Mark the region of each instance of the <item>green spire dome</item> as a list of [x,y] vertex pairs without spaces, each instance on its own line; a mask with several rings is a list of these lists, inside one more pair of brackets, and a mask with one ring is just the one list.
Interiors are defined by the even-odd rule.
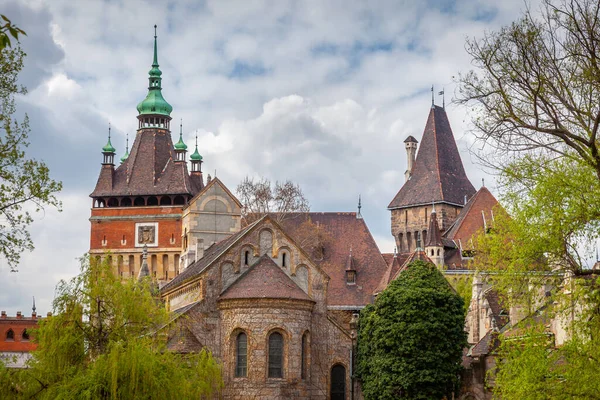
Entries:
[[109,122],[109,127],[108,140],[107,144],[102,148],[102,152],[107,153],[115,153],[116,151],[116,150],[111,143],[111,129],[110,124]]
[[126,146],[126,151],[124,155],[120,158],[121,163],[125,162],[129,156],[128,147],[128,135],[127,133]]
[[190,160],[193,161],[202,161],[203,157],[199,154],[198,149],[197,138],[197,134],[196,136],[196,141],[195,152],[190,156]]
[[182,135],[182,121],[180,124],[180,135],[179,140],[174,146],[175,150],[178,150],[183,151],[187,150],[187,145],[183,142]]
[[155,114],[169,116],[172,111],[172,106],[162,97],[161,78],[162,73],[159,68],[157,53],[157,43],[156,26],[155,24],[154,47],[154,56],[151,70],[149,72],[149,84],[148,93],[145,99],[137,105],[137,109],[140,115],[148,114],[157,115]]

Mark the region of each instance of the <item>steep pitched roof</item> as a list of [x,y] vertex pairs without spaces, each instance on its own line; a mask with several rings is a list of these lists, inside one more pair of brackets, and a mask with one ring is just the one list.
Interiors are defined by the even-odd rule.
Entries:
[[[220,186],[231,198],[241,209],[243,207],[242,203],[237,198],[227,187],[221,180],[216,177],[214,177],[204,186],[196,193],[193,199],[189,201],[188,205],[185,207],[189,207],[194,201],[196,199],[203,195],[206,192],[213,186],[216,185]],[[194,178],[194,176],[191,177]]]
[[465,173],[464,169],[445,110],[435,105],[430,111],[411,177],[401,188],[389,205],[389,209],[407,207],[417,205],[444,202],[460,205],[464,204],[464,197],[470,198],[475,192],[474,188]]
[[395,254],[387,253],[383,253],[384,258],[388,264],[388,268],[382,278],[375,292],[375,293],[379,293],[387,288],[389,284],[397,275],[400,270],[410,255],[409,253]]
[[138,130],[129,157],[112,172],[112,182],[108,182],[110,177],[103,173],[99,177],[96,187],[90,196],[94,197],[109,196],[166,195],[186,194],[193,195],[203,188],[203,183],[200,177],[191,178],[187,170],[187,164],[183,162],[174,162],[175,158],[171,136],[167,131],[161,129],[146,128]]
[[219,242],[212,245],[204,252],[204,256],[199,260],[189,266],[173,279],[161,288],[161,292],[164,293],[174,288],[188,280],[193,278],[198,275],[239,239],[245,235],[263,219],[261,218],[238,232]]
[[426,238],[425,247],[432,246],[443,246],[440,229],[439,230],[439,225],[437,219],[437,215],[435,211],[433,211],[430,217],[430,221],[428,229]]
[[[364,220],[357,217],[355,212],[328,212],[322,213],[312,212],[307,214],[302,218],[286,218],[280,224],[286,233],[296,240],[303,223],[309,218],[313,224],[317,224],[327,232],[331,239],[325,242],[322,256],[317,259],[313,258],[313,262],[322,268],[330,278],[327,294],[327,305],[332,306],[363,306],[371,303],[373,295],[387,269],[387,265]],[[350,249],[352,249],[352,264],[356,272],[356,284],[346,284],[346,268]]]
[[310,297],[287,276],[282,270],[269,256],[265,254],[220,295],[220,300],[235,299],[258,299],[260,298],[304,300],[311,301]]
[[480,231],[483,231],[486,225],[489,227],[493,222],[493,208],[500,203],[498,202],[488,189],[484,186],[472,197],[461,211],[457,218],[444,235],[445,238],[452,240],[456,243],[460,242],[463,249],[469,249],[472,237]]

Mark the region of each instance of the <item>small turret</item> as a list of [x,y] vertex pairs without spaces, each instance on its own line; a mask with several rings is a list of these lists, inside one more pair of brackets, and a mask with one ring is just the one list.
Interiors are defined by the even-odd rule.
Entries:
[[174,149],[176,154],[176,159],[175,161],[179,162],[186,161],[187,145],[183,142],[182,133],[182,122],[181,120],[180,127],[180,132],[179,141],[174,145]]
[[124,155],[120,158],[121,163],[125,162],[129,156],[128,139],[128,135],[127,133],[126,142],[126,151]]
[[201,167],[202,162],[203,159],[201,155],[199,154],[198,149],[198,138],[196,134],[195,152],[190,156],[191,168],[191,173],[194,174],[202,174]]
[[407,154],[407,169],[405,172],[405,181],[409,180],[411,176],[416,157],[418,142],[413,136],[408,136],[404,141]]
[[103,158],[103,164],[106,165],[113,165],[114,167],[114,158],[116,150],[112,145],[111,142],[111,127],[109,122],[108,137],[108,141],[106,145],[102,148]]
[[431,213],[429,226],[427,232],[427,237],[425,243],[425,252],[427,256],[431,259],[438,268],[442,268],[444,264],[444,248],[440,230],[434,205]]

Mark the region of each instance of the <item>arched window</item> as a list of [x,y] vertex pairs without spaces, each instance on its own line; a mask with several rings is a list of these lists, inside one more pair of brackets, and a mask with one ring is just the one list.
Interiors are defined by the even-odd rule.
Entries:
[[131,207],[132,205],[132,203],[131,198],[126,197],[121,200],[121,207]]
[[250,253],[247,249],[244,254],[244,265],[249,265],[249,261]]
[[9,329],[6,334],[6,341],[14,341],[14,331],[11,329]]
[[108,207],[117,207],[119,206],[119,202],[118,199],[113,197],[114,198],[109,198],[108,202],[107,203]]
[[22,335],[22,341],[29,341],[30,339],[30,337],[26,329],[24,330],[23,331],[21,337]]
[[301,379],[306,379],[307,375],[308,359],[307,361],[308,353],[308,333],[304,333],[302,337],[301,350]]
[[279,332],[274,332],[269,336],[268,343],[268,378],[283,378],[283,337]]
[[171,205],[171,200],[170,196],[162,196],[160,201],[160,205]]
[[288,253],[284,252],[282,254],[282,267],[286,267],[287,265],[287,254]]
[[338,364],[332,367],[331,374],[330,399],[333,400],[345,400],[346,369],[343,365]]
[[147,199],[147,205],[149,206],[153,206],[158,205],[158,199],[154,196],[152,196]]
[[237,335],[236,342],[236,364],[235,377],[247,377],[247,336],[243,331]]
[[182,196],[176,196],[174,199],[173,204],[176,205],[181,205],[185,204],[185,198]]
[[145,202],[144,198],[140,197],[136,197],[134,201],[134,206],[145,206]]

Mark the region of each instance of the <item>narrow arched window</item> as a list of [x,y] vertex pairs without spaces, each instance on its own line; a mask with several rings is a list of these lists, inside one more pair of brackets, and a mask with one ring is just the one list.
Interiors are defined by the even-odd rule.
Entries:
[[249,265],[249,261],[250,253],[249,251],[245,251],[244,256],[244,265]]
[[29,333],[25,329],[22,333],[22,341],[28,341],[30,340]]
[[247,334],[243,333],[239,333],[236,339],[236,366],[235,377],[247,377]]
[[304,333],[302,337],[301,350],[301,379],[306,379],[307,374],[307,370],[308,362],[307,364],[308,350],[308,333]]
[[330,399],[333,400],[344,400],[346,397],[345,387],[346,379],[346,368],[342,365],[338,364],[332,367],[331,374]]
[[268,378],[283,378],[283,337],[279,332],[274,332],[269,336],[268,363]]
[[11,329],[9,329],[6,334],[6,341],[14,341],[14,331]]
[[282,267],[286,267],[287,261],[287,253],[283,252],[282,255]]

